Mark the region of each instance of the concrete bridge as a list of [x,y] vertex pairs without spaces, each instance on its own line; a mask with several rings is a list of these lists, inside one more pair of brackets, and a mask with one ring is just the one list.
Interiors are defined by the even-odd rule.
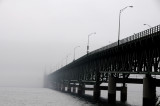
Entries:
[[[78,88],[77,92],[79,95],[83,95],[85,90],[93,90],[93,97],[95,101],[99,100],[101,90],[108,90],[108,102],[113,104],[116,100],[116,90],[119,90],[121,93],[121,101],[124,102],[127,100],[127,83],[133,83],[143,84],[143,106],[155,106],[156,91],[156,87],[160,85],[160,80],[152,76],[155,75],[160,75],[160,25],[154,27],[133,35],[119,41],[119,44],[116,42],[106,46],[98,49],[85,55],[69,64],[48,75],[46,79],[54,88],[58,90],[65,91],[65,87],[67,88],[67,92],[76,92],[76,88]],[[138,79],[130,77],[133,74],[142,74],[146,76],[142,79]],[[101,83],[108,83],[108,86],[101,86]],[[84,85],[93,85],[93,88],[88,88]],[[116,86],[117,83],[122,83],[121,87]]]

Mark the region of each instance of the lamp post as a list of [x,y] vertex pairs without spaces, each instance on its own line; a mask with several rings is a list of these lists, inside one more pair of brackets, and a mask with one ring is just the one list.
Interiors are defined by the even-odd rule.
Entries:
[[126,7],[120,10],[119,15],[119,23],[118,36],[118,46],[119,48],[119,44],[120,34],[120,26],[121,22],[120,24],[121,14],[122,12],[129,7],[132,8],[134,7],[132,6],[126,6]]
[[[119,45],[120,33],[120,29],[121,21],[120,23],[121,19],[121,13],[126,9],[129,7],[132,8],[134,6],[127,6],[123,8],[122,8],[119,13],[119,23],[118,36],[118,51],[119,49]],[[125,82],[123,82],[123,86],[125,90]],[[119,69],[119,64],[118,66],[118,71]],[[124,77],[124,74],[123,75]]]
[[66,57],[66,64],[67,66],[67,61],[69,56],[71,55],[69,53]]
[[146,26],[146,25],[151,28],[151,26],[147,24],[142,24]]
[[88,36],[88,40],[87,47],[87,55],[89,52],[89,37],[94,34],[96,34],[96,32],[92,33],[91,32]]
[[76,48],[80,47],[81,46],[76,46],[74,49],[74,57],[73,61],[75,61],[75,52]]

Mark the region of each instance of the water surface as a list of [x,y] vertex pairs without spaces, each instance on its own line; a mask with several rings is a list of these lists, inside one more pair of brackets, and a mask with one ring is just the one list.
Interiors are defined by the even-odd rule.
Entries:
[[[66,93],[64,93],[49,89],[45,88],[27,88],[5,87],[0,87],[0,106],[111,106],[105,103],[94,103],[86,99],[84,99],[80,97]],[[117,106],[142,106],[142,85],[128,85],[128,98],[126,103],[121,103],[120,100],[120,92],[117,91],[117,95],[116,97],[117,103],[116,101]],[[109,98],[107,96],[108,92],[106,91],[102,91],[101,93],[101,97],[105,99]],[[89,91],[86,91],[86,94],[92,95],[93,92]],[[160,89],[158,87],[157,89],[157,93],[159,93]]]

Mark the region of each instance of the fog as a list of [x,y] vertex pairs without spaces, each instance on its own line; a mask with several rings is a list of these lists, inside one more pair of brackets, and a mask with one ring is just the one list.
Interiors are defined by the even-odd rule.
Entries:
[[79,46],[81,48],[77,48],[75,57],[76,59],[86,54],[87,38],[89,33],[96,32],[96,34],[90,37],[90,52],[96,49],[114,42],[117,41],[118,29],[118,17],[120,9],[130,5],[134,6],[133,8],[129,8],[123,11],[121,18],[121,32],[120,39],[124,38],[149,28],[148,26],[144,26],[143,24],[148,24],[151,26],[155,26],[160,24],[160,1],[158,0],[93,0],[0,0],[0,86],[14,86],[37,87],[41,87],[43,83],[43,78],[45,69],[48,74],[65,65],[66,63],[66,56],[68,55],[67,63],[73,62],[73,55],[74,47]]

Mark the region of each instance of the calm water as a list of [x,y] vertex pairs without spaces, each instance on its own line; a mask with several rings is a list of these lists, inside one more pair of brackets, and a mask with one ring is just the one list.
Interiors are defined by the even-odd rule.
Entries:
[[[12,88],[14,87],[9,88],[5,87],[1,87],[0,90],[0,106],[103,106],[99,104],[94,104],[83,99],[72,95],[68,95],[67,93],[63,93],[48,89],[42,88]],[[128,100],[125,106],[141,106],[142,104],[142,89],[141,85],[129,85],[128,90]],[[101,95],[103,96],[101,97],[107,98],[107,93],[106,91],[102,91]],[[117,92],[117,101],[121,100],[120,99],[119,96],[120,98],[119,92]],[[92,94],[92,92],[85,92],[88,94]],[[106,104],[105,106],[107,106]]]
[[80,100],[79,98],[69,95],[52,90],[43,88],[0,88],[0,106],[94,106],[93,104],[89,103],[86,101]]

